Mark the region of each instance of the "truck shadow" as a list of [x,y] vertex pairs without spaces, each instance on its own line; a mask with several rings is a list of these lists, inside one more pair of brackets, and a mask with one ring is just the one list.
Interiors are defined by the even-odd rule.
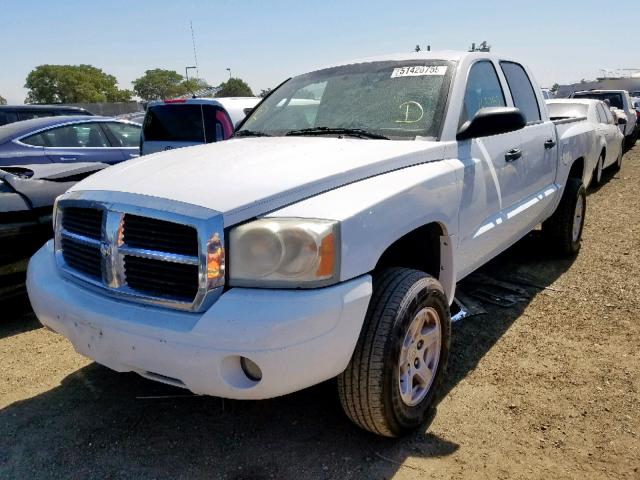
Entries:
[[[149,381],[132,374],[118,374],[94,363],[67,376],[57,387],[28,399],[13,403],[0,411],[0,468],[9,478],[44,477],[230,478],[243,479],[281,478],[388,478],[401,469],[414,476],[428,475],[411,459],[442,457],[454,453],[460,446],[428,431],[427,426],[420,432],[399,440],[379,438],[354,427],[342,414],[332,381],[280,398],[257,402],[232,401],[192,395],[187,391]],[[570,267],[572,261],[548,257],[534,233],[484,267],[480,273],[502,279],[529,279],[532,286],[523,287],[530,296],[507,308],[483,304],[487,314],[462,320],[455,325],[449,374],[445,386],[446,394],[472,371],[483,357],[521,315],[529,301]]]

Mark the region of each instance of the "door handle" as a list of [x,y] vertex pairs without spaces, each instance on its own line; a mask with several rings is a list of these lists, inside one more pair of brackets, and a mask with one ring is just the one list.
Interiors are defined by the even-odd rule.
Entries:
[[549,139],[545,141],[544,146],[545,149],[550,149],[554,147],[555,147],[556,143],[553,139]]
[[60,159],[62,161],[72,161],[77,160],[77,157],[67,157],[61,156]]
[[508,162],[512,162],[518,159],[522,156],[522,150],[519,148],[513,148],[506,152],[505,156],[505,160]]
[[129,156],[131,158],[137,158],[141,155],[139,154],[130,153]]

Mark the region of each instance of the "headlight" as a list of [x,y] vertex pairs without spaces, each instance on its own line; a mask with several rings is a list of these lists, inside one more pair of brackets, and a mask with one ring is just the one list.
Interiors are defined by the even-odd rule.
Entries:
[[308,288],[324,286],[336,282],[339,275],[339,230],[337,221],[288,218],[267,218],[258,220],[233,228],[229,235],[229,281],[232,286],[282,287],[289,288]]

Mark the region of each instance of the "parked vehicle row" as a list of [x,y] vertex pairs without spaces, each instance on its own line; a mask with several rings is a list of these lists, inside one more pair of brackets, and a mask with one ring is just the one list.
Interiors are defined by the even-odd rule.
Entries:
[[619,111],[620,117],[626,120],[624,123],[619,123],[621,130],[624,134],[626,143],[630,147],[634,145],[638,138],[638,130],[640,127],[637,123],[637,114],[634,108],[629,92],[625,90],[590,90],[573,93],[569,98],[587,98],[600,100],[608,102],[611,108]]
[[[30,260],[27,285],[34,311],[42,323],[68,338],[78,352],[116,371],[129,371],[201,394],[240,399],[262,399],[290,393],[336,376],[343,410],[354,423],[379,435],[400,436],[422,425],[436,404],[445,377],[451,342],[451,309],[456,283],[540,225],[550,250],[574,256],[580,249],[586,206],[585,186],[591,182],[599,147],[616,151],[616,137],[608,144],[609,117],[594,103],[562,109],[553,120],[531,72],[519,61],[487,53],[422,52],[387,56],[337,65],[288,79],[253,109],[230,140],[147,156],[103,170],[78,183],[56,201],[54,237]],[[185,101],[201,115],[205,115],[204,103]],[[157,115],[153,109],[143,124],[145,132]],[[202,142],[210,138],[204,125]]]

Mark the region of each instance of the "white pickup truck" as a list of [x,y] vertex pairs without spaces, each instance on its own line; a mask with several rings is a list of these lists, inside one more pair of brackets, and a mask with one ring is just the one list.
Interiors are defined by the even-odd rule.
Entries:
[[340,400],[348,417],[359,426],[381,435],[398,436],[420,426],[435,403],[446,371],[451,337],[451,313],[456,283],[541,224],[550,247],[571,256],[579,251],[590,171],[583,159],[594,141],[592,127],[576,128],[584,119],[564,119],[558,127],[550,121],[541,92],[529,71],[516,61],[485,53],[430,52],[387,56],[334,66],[291,78],[263,100],[228,141],[156,154],[109,168],[82,181],[57,200],[54,237],[30,261],[27,286],[34,310],[43,324],[70,339],[77,351],[112,369],[187,388],[196,393],[236,399],[262,399],[290,393],[337,376]]

